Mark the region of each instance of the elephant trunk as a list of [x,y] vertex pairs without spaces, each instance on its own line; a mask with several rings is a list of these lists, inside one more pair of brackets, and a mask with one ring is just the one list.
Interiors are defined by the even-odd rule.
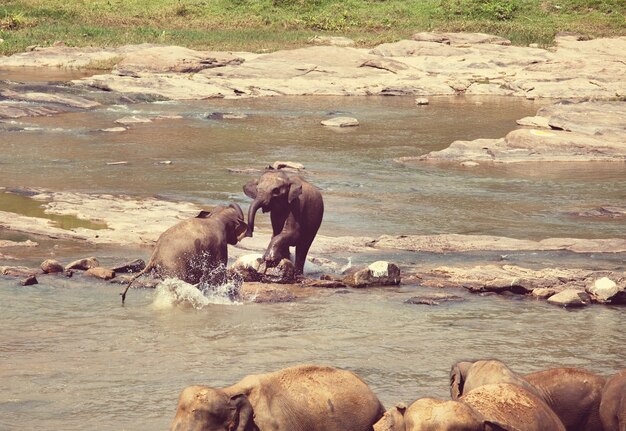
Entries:
[[252,237],[254,229],[254,222],[256,213],[263,204],[261,200],[255,199],[251,204],[248,211],[248,228],[246,233],[246,237]]

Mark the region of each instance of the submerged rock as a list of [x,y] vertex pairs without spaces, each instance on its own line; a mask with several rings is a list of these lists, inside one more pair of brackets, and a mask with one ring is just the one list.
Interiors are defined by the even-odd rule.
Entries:
[[421,293],[418,295],[405,300],[404,302],[408,304],[419,305],[439,305],[446,302],[456,302],[465,301],[462,297],[455,295],[443,293]]
[[332,127],[352,127],[359,126],[359,122],[356,118],[350,117],[336,117],[330,119],[321,121],[321,125]]
[[575,289],[567,289],[550,297],[546,300],[551,304],[558,305],[565,307],[582,307],[591,304],[591,299],[587,293],[583,291]]
[[105,280],[109,280],[113,279],[116,275],[114,271],[108,268],[100,267],[94,267],[85,271],[85,275],[88,276]]
[[90,258],[85,258],[73,261],[65,267],[65,271],[72,270],[83,270],[85,271],[100,266],[98,259],[95,257],[88,257]]
[[35,275],[31,275],[25,279],[21,281],[21,285],[24,286],[29,286],[38,284],[38,281]]
[[135,259],[135,260],[118,265],[111,268],[114,272],[118,274],[125,273],[135,273],[139,272],[145,268],[146,264],[143,259]]

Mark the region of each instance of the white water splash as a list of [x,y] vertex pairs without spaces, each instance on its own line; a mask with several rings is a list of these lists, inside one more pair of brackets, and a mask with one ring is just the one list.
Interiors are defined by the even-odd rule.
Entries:
[[225,284],[217,287],[209,286],[199,288],[195,286],[175,278],[167,278],[157,285],[155,290],[155,294],[152,306],[157,309],[168,309],[176,307],[187,308],[201,309],[210,304],[231,305],[241,304],[231,298],[236,291],[236,286],[231,282]]

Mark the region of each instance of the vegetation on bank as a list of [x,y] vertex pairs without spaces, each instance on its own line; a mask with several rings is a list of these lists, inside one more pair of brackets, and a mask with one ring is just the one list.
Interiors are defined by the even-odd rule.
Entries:
[[622,0],[69,0],[3,0],[0,7],[0,55],[24,51],[31,45],[47,46],[60,41],[69,46],[115,46],[145,42],[186,46],[194,49],[264,51],[303,46],[315,35],[338,35],[350,37],[361,47],[407,38],[417,31],[473,31],[493,34],[509,38],[514,44],[523,45],[534,43],[549,45],[557,32],[568,31],[593,37],[626,35],[626,2]]

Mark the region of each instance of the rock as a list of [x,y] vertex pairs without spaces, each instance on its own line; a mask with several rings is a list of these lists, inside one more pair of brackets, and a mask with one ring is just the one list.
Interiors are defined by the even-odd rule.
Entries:
[[360,269],[353,272],[344,277],[342,281],[347,285],[353,287],[384,286],[399,284],[401,280],[400,275],[400,270],[396,264],[384,261],[378,261],[371,264],[366,268]]
[[139,272],[145,268],[146,264],[143,259],[137,259],[132,261],[124,263],[115,267],[111,268],[116,274],[129,273],[135,273]]
[[305,170],[305,166],[302,164],[297,162],[285,161],[275,161],[271,166],[272,169],[276,170],[283,169],[283,170],[300,171]]
[[259,267],[259,272],[262,272],[262,282],[269,283],[290,284],[296,282],[295,269],[294,264],[288,259],[282,259],[275,267],[267,267],[263,264]]
[[423,98],[424,97],[420,98],[416,98],[415,100],[415,104],[419,106],[424,106],[429,104],[429,100],[427,98]]
[[547,301],[552,304],[561,306],[566,307],[580,307],[585,306],[591,303],[591,299],[587,293],[583,291],[575,289],[566,289],[561,292],[549,297]]
[[476,167],[480,165],[479,163],[471,161],[464,161],[466,162],[461,162],[460,165],[464,167]]
[[549,119],[541,116],[531,116],[529,117],[525,117],[516,121],[517,125],[523,126],[548,129],[550,128]]
[[292,302],[298,298],[295,287],[287,284],[270,284],[254,282],[244,283],[239,290],[239,296],[244,302],[265,303],[275,303]]
[[246,119],[247,115],[246,114],[242,114],[227,112],[212,112],[214,113],[207,114],[206,117],[207,119],[216,120],[225,120],[242,119]]
[[41,267],[42,271],[47,274],[54,273],[60,273],[65,271],[65,269],[61,263],[56,260],[52,259],[49,259],[42,262]]
[[532,296],[542,299],[547,299],[555,294],[556,294],[556,290],[553,288],[536,288],[532,290]]
[[91,277],[98,278],[104,280],[112,280],[115,276],[115,272],[111,269],[100,267],[93,267],[87,270],[86,270],[84,274]]
[[261,281],[262,275],[259,271],[260,267],[263,262],[262,254],[247,254],[239,257],[229,269],[229,273],[233,273],[240,277],[245,282],[250,282]]
[[482,44],[511,45],[510,40],[495,36],[482,33],[448,33],[426,32],[422,32],[412,35],[411,39],[417,41],[438,42],[436,43],[463,45],[470,44]]
[[102,106],[98,102],[77,96],[55,94],[36,92],[29,92],[21,93],[11,90],[4,90],[0,92],[0,96],[8,99],[26,102],[37,103],[46,103],[62,105],[74,108],[83,109],[90,109]]
[[125,127],[112,127],[110,128],[99,129],[103,132],[114,133],[119,133],[123,132],[127,130]]
[[115,123],[126,125],[136,124],[147,123],[151,123],[152,119],[146,117],[140,116],[128,116],[115,120]]
[[464,301],[463,298],[456,295],[447,294],[443,293],[421,293],[420,295],[411,297],[411,298],[405,300],[404,303],[416,305],[439,305],[445,302],[453,302]]
[[325,278],[323,275],[322,278],[318,280],[311,279],[304,281],[303,285],[307,287],[322,288],[344,288],[348,286],[340,280],[333,278]]
[[21,281],[21,285],[24,286],[29,286],[38,284],[38,281],[35,275],[31,275],[25,279]]
[[85,258],[73,261],[65,267],[65,271],[72,270],[87,270],[92,268],[99,267],[99,262],[97,258],[93,257],[88,257],[90,258]]
[[109,166],[119,166],[128,165],[128,162],[126,161],[118,161],[114,162],[107,162],[106,165]]
[[36,269],[20,266],[16,267],[4,266],[0,266],[0,275],[8,276],[13,277],[28,277],[33,276],[37,273]]
[[587,292],[595,297],[602,302],[607,302],[620,293],[624,291],[624,286],[619,286],[612,280],[607,277],[602,277],[586,288]]
[[356,118],[348,117],[336,117],[331,119],[321,121],[321,125],[332,127],[352,127],[359,126],[359,122]]
[[317,35],[309,40],[309,43],[322,45],[341,46],[351,46],[355,45],[355,41],[351,39],[346,37],[332,36],[317,36]]
[[244,59],[226,52],[217,52],[197,51],[182,47],[174,46],[153,46],[147,45],[144,49],[140,49],[129,53],[116,65],[118,73],[126,74],[147,73],[196,73],[202,70],[209,68],[223,67],[227,65],[237,65],[243,63]]

